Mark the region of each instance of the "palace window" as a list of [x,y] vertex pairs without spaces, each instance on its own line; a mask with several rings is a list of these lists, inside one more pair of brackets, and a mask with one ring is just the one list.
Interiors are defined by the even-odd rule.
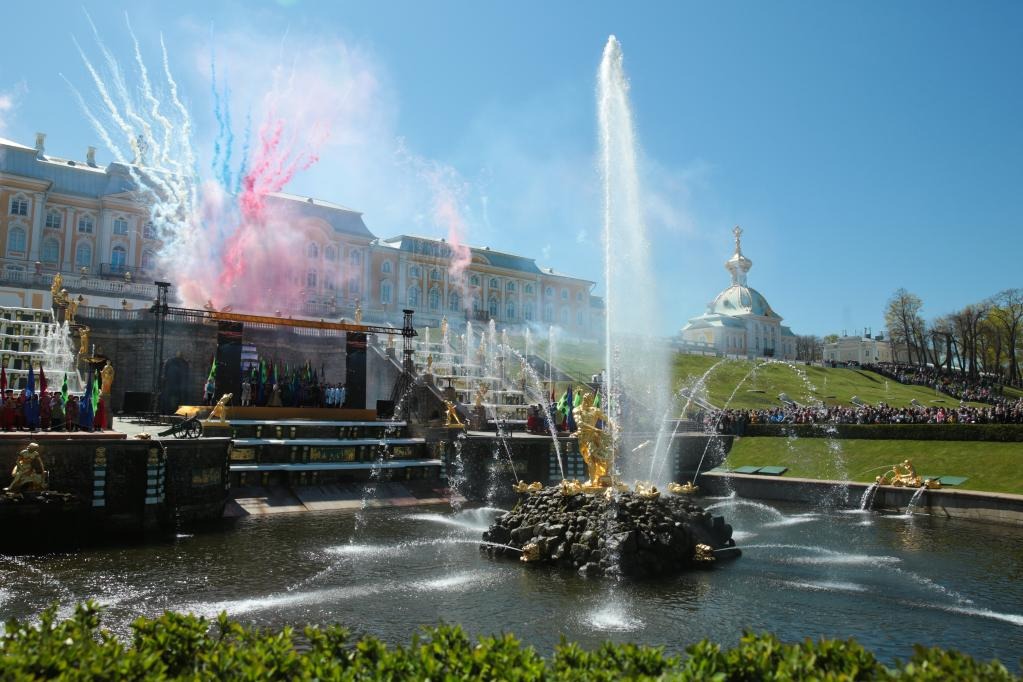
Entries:
[[561,323],[567,326],[569,322],[570,313],[568,308],[562,308],[560,318],[561,316]]
[[477,275],[472,275],[470,278],[470,285],[475,287],[479,287],[480,285],[480,277]]
[[569,292],[567,288],[562,288],[561,293],[561,299],[566,302],[569,298]]
[[584,315],[582,311],[581,310],[577,312],[577,326],[581,326],[580,327],[584,326]]
[[392,284],[388,281],[383,281],[380,286],[380,302],[383,304],[390,304],[392,297]]
[[488,311],[491,317],[496,318],[498,315],[498,311],[499,305],[497,297],[490,297],[488,301]]
[[524,288],[524,292],[528,295],[532,295],[534,292],[533,285],[527,283]]
[[544,322],[554,322],[554,309],[552,303],[546,303],[544,306]]
[[150,250],[143,251],[141,265],[142,269],[146,271],[152,271],[155,265],[155,253]]
[[412,286],[408,288],[407,295],[407,304],[411,306],[418,306],[419,304],[421,292],[420,288],[417,286]]
[[459,311],[461,307],[460,297],[457,292],[451,291],[448,297],[448,307],[450,311]]
[[356,294],[360,293],[361,288],[360,284],[360,280],[358,276],[357,276],[351,280],[348,285],[349,293],[352,294]]
[[362,259],[362,255],[361,251],[353,250],[350,254],[350,262],[352,266],[357,268],[361,267]]
[[331,262],[335,262],[337,258],[337,251],[333,246],[327,245],[324,250],[324,256],[326,260]]
[[324,275],[324,286],[325,290],[334,292],[336,290],[336,286],[334,278],[330,273]]
[[61,214],[56,211],[49,211],[46,216],[45,225],[46,228],[55,229],[60,229],[62,222]]
[[506,319],[510,321],[514,321],[516,317],[516,307],[514,302],[508,302],[506,306]]
[[532,321],[534,317],[534,304],[531,302],[527,302],[524,306],[523,317],[525,321]]
[[392,265],[390,260],[384,260],[381,265],[381,273],[386,274],[390,274],[392,271]]
[[319,257],[319,248],[317,244],[313,243],[309,243],[307,247],[307,258],[311,259],[315,259]]
[[413,265],[409,267],[409,278],[417,279],[421,277],[421,270],[418,266]]
[[26,231],[20,227],[14,227],[9,231],[7,249],[8,253],[24,253],[26,250]]
[[499,289],[500,285],[498,279],[492,277],[489,281],[489,288],[492,289]]
[[118,217],[113,222],[113,234],[116,235],[126,236],[128,233],[128,223],[124,218]]
[[553,298],[554,296],[554,291],[553,287],[549,286],[547,286],[544,291],[544,293],[545,297],[549,298]]
[[579,303],[583,302],[584,297],[582,291],[578,291],[576,295],[576,299]]
[[157,233],[155,227],[151,221],[147,221],[143,227],[143,238],[148,239],[157,239]]
[[441,303],[441,295],[439,289],[436,287],[432,287],[429,292],[429,308],[432,310],[439,310]]
[[91,267],[92,263],[92,246],[88,243],[81,243],[77,246],[75,262],[77,267]]
[[506,285],[506,291],[509,292],[513,292],[517,289],[516,288],[515,282],[511,281],[508,281]]
[[315,289],[317,285],[317,275],[316,271],[309,271],[307,274],[306,286],[311,289]]
[[24,197],[20,196],[16,196],[11,199],[10,206],[10,215],[27,216],[28,214],[28,200]]
[[432,269],[430,273],[430,281],[440,281],[441,279],[440,273],[438,269]]
[[113,272],[123,272],[126,265],[126,249],[122,246],[118,245],[113,248],[111,254],[111,268]]
[[82,215],[78,221],[78,232],[81,233],[92,234],[94,231],[94,219],[88,215]]
[[60,246],[58,240],[51,237],[43,240],[41,254],[41,262],[55,264],[59,259],[59,254]]

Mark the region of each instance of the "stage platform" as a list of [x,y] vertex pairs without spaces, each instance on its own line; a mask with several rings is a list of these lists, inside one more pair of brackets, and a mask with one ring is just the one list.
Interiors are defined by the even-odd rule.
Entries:
[[[320,408],[310,407],[251,407],[229,406],[227,412],[228,421],[245,420],[251,423],[258,422],[293,420],[338,422],[336,421],[356,422],[361,421],[370,422],[374,425],[380,425],[375,409]],[[197,415],[201,418],[206,418],[212,410],[212,406],[180,406],[175,414],[184,418],[189,418]]]

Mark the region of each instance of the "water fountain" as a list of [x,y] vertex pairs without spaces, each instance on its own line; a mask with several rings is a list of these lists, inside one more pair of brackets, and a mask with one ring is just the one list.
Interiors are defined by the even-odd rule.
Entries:
[[50,391],[59,391],[65,375],[70,393],[80,393],[83,389],[83,382],[77,370],[77,362],[68,322],[59,323],[53,320],[52,311],[13,307],[0,307],[0,350],[9,388],[20,389],[26,386],[30,364],[37,374],[40,365],[47,376]]

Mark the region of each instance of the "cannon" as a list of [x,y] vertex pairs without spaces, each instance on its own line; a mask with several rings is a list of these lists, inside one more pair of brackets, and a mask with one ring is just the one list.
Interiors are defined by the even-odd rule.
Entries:
[[198,438],[202,436],[203,432],[202,422],[196,416],[192,416],[173,425],[158,434],[160,436],[173,436],[176,438]]

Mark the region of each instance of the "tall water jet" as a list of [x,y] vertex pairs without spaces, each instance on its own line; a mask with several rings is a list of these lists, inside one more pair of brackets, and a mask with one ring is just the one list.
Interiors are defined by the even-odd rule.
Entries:
[[652,460],[662,455],[658,450],[670,447],[669,439],[656,438],[657,447],[641,449],[641,454],[628,454],[639,441],[648,440],[664,427],[660,417],[665,414],[670,396],[670,370],[667,343],[654,337],[659,327],[655,293],[657,285],[650,262],[650,246],[646,231],[637,164],[637,144],[628,96],[629,84],[624,72],[621,45],[614,36],[610,36],[604,50],[598,77],[598,111],[604,192],[605,306],[605,383],[602,389],[608,403],[605,408],[615,425],[612,434],[613,451],[623,454],[616,465],[625,477],[646,477]]

